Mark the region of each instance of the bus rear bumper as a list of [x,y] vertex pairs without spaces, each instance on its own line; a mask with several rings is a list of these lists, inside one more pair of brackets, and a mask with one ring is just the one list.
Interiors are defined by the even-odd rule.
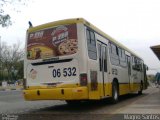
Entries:
[[88,99],[88,91],[87,87],[77,87],[75,88],[58,88],[50,89],[52,88],[46,89],[27,89],[23,91],[24,96],[25,100],[81,100]]

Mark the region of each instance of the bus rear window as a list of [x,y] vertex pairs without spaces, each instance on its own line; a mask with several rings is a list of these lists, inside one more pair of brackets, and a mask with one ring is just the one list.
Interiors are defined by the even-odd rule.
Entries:
[[27,43],[27,58],[31,60],[42,59],[50,58],[58,56],[70,55],[76,53],[78,49],[77,32],[76,24],[72,24],[70,25],[65,25],[47,29],[38,31],[31,33],[29,33]]

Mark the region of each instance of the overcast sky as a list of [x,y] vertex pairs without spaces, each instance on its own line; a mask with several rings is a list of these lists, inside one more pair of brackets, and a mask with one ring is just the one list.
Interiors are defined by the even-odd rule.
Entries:
[[[160,0],[31,0],[34,1],[27,6],[17,6],[21,10],[20,14],[8,8],[6,9],[11,15],[13,21],[14,21],[13,25],[8,28],[0,28],[0,34],[2,41],[6,41],[7,43],[11,45],[19,40],[22,44],[23,48],[25,41],[25,34],[28,27],[28,21],[31,21],[34,26],[45,23],[62,19],[82,17],[84,18],[96,26],[109,35],[129,48],[137,54],[144,59],[145,63],[152,69],[160,69],[160,62],[151,50],[150,47],[151,46],[160,44]],[[153,70],[149,72],[157,72]]]

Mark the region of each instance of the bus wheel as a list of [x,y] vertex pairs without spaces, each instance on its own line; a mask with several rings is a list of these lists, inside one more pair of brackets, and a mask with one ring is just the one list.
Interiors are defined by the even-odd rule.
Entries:
[[114,104],[118,102],[119,94],[119,92],[118,83],[114,81],[112,84],[112,103]]
[[143,83],[141,81],[140,90],[138,92],[139,95],[142,95],[143,87]]
[[66,100],[66,103],[69,105],[79,105],[80,101],[78,100]]

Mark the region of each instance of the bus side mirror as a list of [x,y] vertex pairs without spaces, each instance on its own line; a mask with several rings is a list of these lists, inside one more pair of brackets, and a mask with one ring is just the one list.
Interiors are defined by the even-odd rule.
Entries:
[[147,65],[146,68],[147,72],[149,69]]

